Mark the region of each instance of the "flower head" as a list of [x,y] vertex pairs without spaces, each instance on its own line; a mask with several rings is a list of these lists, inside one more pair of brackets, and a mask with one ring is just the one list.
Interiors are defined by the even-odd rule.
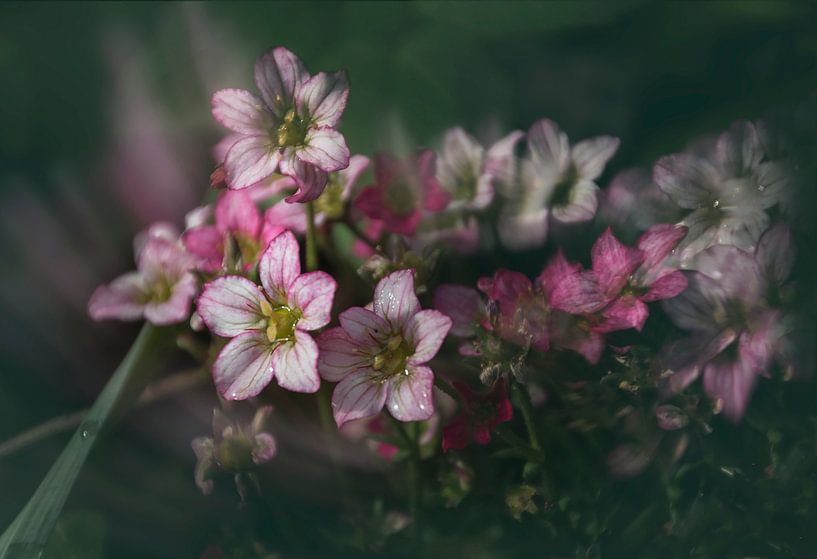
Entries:
[[260,287],[244,277],[228,276],[218,278],[206,284],[197,302],[198,313],[213,334],[231,339],[221,351],[213,366],[214,379],[219,393],[226,399],[241,400],[258,395],[275,377],[280,387],[297,392],[316,392],[320,382],[317,369],[318,347],[309,333],[328,324],[333,300],[337,284],[326,272],[318,271],[301,274],[298,243],[292,233],[287,231],[273,239],[263,254],[259,265]]
[[405,160],[399,160],[386,153],[375,154],[374,163],[375,184],[362,190],[354,202],[354,206],[371,219],[380,220],[387,231],[405,235],[413,235],[425,211],[438,212],[446,208],[450,200],[450,196],[440,185],[435,175],[435,154],[428,149]]
[[464,448],[472,441],[484,446],[491,440],[491,430],[501,423],[512,420],[512,407],[507,392],[504,379],[499,379],[489,393],[483,395],[475,393],[466,384],[459,382],[453,384],[461,397],[462,410],[443,430],[442,446],[444,451]]
[[340,326],[322,333],[317,340],[320,348],[319,368],[321,376],[326,380],[338,383],[333,392],[332,405],[335,420],[339,427],[351,420],[376,415],[385,406],[393,417],[401,421],[427,420],[435,411],[432,397],[433,371],[426,365],[436,354],[451,327],[451,319],[436,310],[421,310],[414,288],[414,270],[401,270],[392,273],[377,283],[371,308],[353,307],[340,314]]
[[226,89],[216,92],[212,99],[212,111],[216,120],[236,134],[236,140],[225,154],[224,167],[228,187],[241,190],[277,172],[294,178],[299,190],[286,200],[290,202],[304,202],[316,199],[322,192],[327,182],[327,173],[346,168],[350,155],[344,139],[336,127],[347,103],[349,88],[345,72],[339,71],[332,74],[322,73],[310,76],[301,60],[287,49],[278,46],[264,55],[255,64],[255,81],[261,95],[260,99],[247,91],[239,89]]
[[619,140],[608,135],[582,141],[571,148],[566,134],[551,120],[543,119],[533,125],[528,134],[528,155],[521,163],[521,172],[515,188],[508,192],[509,200],[500,219],[500,235],[503,243],[510,248],[520,249],[536,246],[544,242],[547,235],[549,216],[564,223],[587,221],[596,214],[598,186],[594,181],[601,175],[606,164],[618,148]]
[[146,232],[136,236],[134,243],[137,271],[124,274],[109,284],[98,287],[89,300],[88,311],[93,320],[117,319],[129,321],[143,318],[156,325],[166,325],[184,321],[190,316],[191,302],[198,289],[198,282],[193,272],[196,261],[184,248],[178,240],[178,234],[172,226],[160,223],[153,226]]

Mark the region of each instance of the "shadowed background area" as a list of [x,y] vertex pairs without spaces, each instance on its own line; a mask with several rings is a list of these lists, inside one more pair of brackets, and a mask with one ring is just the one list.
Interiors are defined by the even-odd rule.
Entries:
[[[444,129],[457,124],[486,137],[515,128],[526,129],[536,118],[552,117],[575,139],[602,134],[618,135],[623,143],[602,183],[622,168],[650,165],[660,155],[679,151],[696,137],[725,129],[734,119],[759,117],[771,108],[802,105],[814,86],[816,42],[813,26],[817,12],[813,3],[773,2],[656,3],[633,0],[624,2],[470,3],[336,3],[122,4],[6,3],[0,6],[0,255],[0,441],[53,417],[88,406],[131,343],[138,327],[116,323],[93,324],[84,311],[93,288],[132,267],[132,234],[158,219],[177,222],[206,195],[213,162],[209,151],[223,133],[210,116],[209,97],[219,87],[252,87],[252,64],[269,46],[287,45],[313,70],[348,69],[352,95],[341,126],[353,153],[369,154],[403,135],[419,146],[435,143]],[[193,483],[191,438],[207,433],[215,396],[211,385],[203,384],[129,414],[94,452],[69,500],[57,533],[68,557],[202,557],[214,533],[229,540],[219,519],[232,514],[234,524],[246,523],[229,491],[204,500]],[[315,428],[305,420],[302,425],[275,428],[282,451],[267,475],[283,487],[281,501],[297,508],[302,495],[316,521],[334,499]],[[33,491],[67,439],[61,434],[0,458],[0,526],[6,526]],[[305,415],[310,403],[295,398],[293,413]],[[815,207],[814,191],[803,193],[805,207]],[[167,372],[191,366],[180,356]],[[299,488],[298,481],[318,479],[317,485]]]

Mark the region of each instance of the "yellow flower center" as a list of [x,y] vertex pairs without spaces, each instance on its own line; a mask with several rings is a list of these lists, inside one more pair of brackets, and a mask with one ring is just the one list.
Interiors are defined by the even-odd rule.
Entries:
[[262,300],[260,305],[262,313],[266,318],[266,336],[271,343],[276,342],[287,341],[293,339],[295,327],[300,317],[300,312],[283,305],[273,307],[267,300]]
[[396,375],[407,372],[406,365],[408,357],[413,354],[414,350],[400,335],[393,335],[386,343],[382,350],[373,357],[372,368],[379,373],[378,380],[384,381]]
[[277,143],[279,147],[293,147],[304,145],[308,127],[306,122],[296,114],[294,109],[290,109],[284,116],[277,129]]

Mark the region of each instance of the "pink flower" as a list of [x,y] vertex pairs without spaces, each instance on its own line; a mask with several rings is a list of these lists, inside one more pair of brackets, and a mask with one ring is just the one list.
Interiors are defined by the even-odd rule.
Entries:
[[490,300],[496,311],[489,325],[501,338],[521,346],[531,345],[542,351],[547,351],[550,346],[547,323],[551,309],[545,296],[540,290],[536,289],[530,279],[521,273],[500,268],[492,278],[486,277],[479,279],[477,286]]
[[327,173],[346,168],[350,155],[344,138],[336,128],[347,103],[349,88],[345,72],[339,71],[333,74],[320,73],[310,76],[301,60],[286,48],[278,47],[263,55],[255,64],[255,82],[261,94],[261,100],[246,90],[226,89],[216,92],[212,99],[212,112],[217,121],[238,135],[225,157],[224,166],[228,187],[241,190],[277,172],[294,178],[299,190],[286,200],[290,202],[305,202],[317,199],[327,183]]
[[284,230],[280,223],[275,222],[268,210],[262,218],[258,209],[247,191],[225,191],[215,204],[215,221],[214,225],[200,224],[187,230],[183,235],[183,241],[188,251],[201,259],[200,268],[208,272],[215,272],[226,266],[229,270],[232,264],[225,262],[225,247],[234,242],[237,249],[236,260],[242,264],[237,270],[250,270],[255,266],[261,253],[271,240]]
[[124,274],[109,284],[98,287],[89,300],[88,311],[93,320],[115,319],[129,321],[144,318],[155,325],[166,325],[184,321],[190,316],[191,302],[198,289],[198,283],[194,274],[195,259],[187,252],[178,240],[178,234],[171,225],[159,223],[153,226],[146,232],[136,236],[134,243],[137,271]]
[[443,430],[442,446],[444,451],[464,448],[472,441],[484,446],[491,441],[491,431],[500,424],[511,420],[513,415],[511,403],[508,397],[504,379],[500,379],[488,394],[481,395],[474,392],[465,383],[455,382],[454,386],[460,394],[462,402],[462,410]]
[[435,154],[428,149],[404,161],[399,160],[385,153],[376,154],[374,160],[375,185],[364,188],[354,201],[353,205],[371,219],[382,221],[387,231],[404,235],[413,235],[425,211],[438,212],[446,208],[450,200],[450,196],[440,185],[435,176]]
[[499,231],[503,244],[514,249],[530,248],[542,244],[547,236],[549,215],[561,222],[570,223],[590,220],[596,214],[598,186],[594,181],[601,175],[606,164],[618,148],[619,140],[608,135],[582,141],[571,148],[566,134],[551,120],[543,119],[534,123],[528,134],[528,156],[521,163],[521,175],[514,188],[507,193],[509,200],[500,218]]
[[432,397],[433,371],[425,364],[435,356],[452,325],[451,319],[436,310],[421,310],[414,288],[414,270],[399,270],[378,281],[371,310],[354,306],[340,314],[340,326],[322,333],[317,340],[320,348],[319,368],[321,376],[328,381],[337,382],[332,398],[333,414],[338,427],[351,420],[376,415],[385,405],[392,416],[401,421],[416,421],[429,419],[435,410]]
[[260,287],[243,277],[229,276],[218,278],[206,284],[197,302],[198,313],[213,334],[231,339],[221,351],[213,366],[214,381],[219,392],[225,399],[242,400],[257,395],[275,378],[281,387],[291,391],[312,393],[318,390],[320,382],[317,369],[318,347],[309,333],[328,324],[337,283],[326,273],[321,271],[300,274],[299,246],[293,234],[287,231],[273,239],[263,254],[259,265]]

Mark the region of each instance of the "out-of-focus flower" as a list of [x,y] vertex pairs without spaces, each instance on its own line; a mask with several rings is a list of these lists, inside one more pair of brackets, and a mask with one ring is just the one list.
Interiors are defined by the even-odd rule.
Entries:
[[[273,219],[268,209],[263,218],[247,191],[225,191],[216,203],[214,213],[214,224],[201,224],[188,229],[183,235],[182,239],[188,251],[201,259],[200,268],[208,272],[214,272],[224,268],[228,269],[249,270],[256,265],[260,254],[272,239],[284,231],[284,227]],[[235,256],[236,262],[225,262],[225,248],[234,242],[237,249]]]
[[650,228],[640,237],[637,248],[627,247],[618,241],[609,228],[601,235],[594,245],[591,252],[593,268],[602,295],[609,304],[602,312],[603,321],[594,327],[598,332],[610,332],[623,329],[634,328],[640,331],[649,314],[646,303],[674,297],[687,287],[687,278],[667,261],[671,253],[686,234],[686,228],[662,223]]
[[434,307],[452,320],[451,334],[460,337],[470,337],[475,335],[477,328],[486,318],[485,307],[479,292],[470,287],[452,284],[441,284],[436,289],[434,295]]
[[692,211],[680,222],[689,228],[689,234],[679,249],[681,264],[685,267],[695,268],[695,256],[712,245],[733,245],[752,252],[760,236],[768,226],[769,218],[765,210],[777,204],[785,194],[788,182],[787,174],[782,166],[764,159],[763,149],[755,125],[741,120],[733,124],[729,130],[720,135],[712,148],[704,150],[704,154],[683,153],[662,157],[654,167],[653,178],[658,187],[680,207]]
[[725,415],[733,421],[738,422],[744,413],[759,375],[768,375],[768,367],[775,358],[785,364],[785,323],[779,295],[785,292],[792,259],[788,233],[784,226],[776,226],[761,237],[756,253],[752,254],[732,246],[714,246],[702,252],[698,259],[699,270],[691,274],[688,289],[679,296],[664,303],[667,311],[677,325],[692,332],[692,336],[669,347],[667,360],[674,373],[668,380],[668,390],[675,393],[703,373],[705,390],[710,397],[722,402]]
[[213,334],[231,339],[221,351],[213,366],[213,375],[218,392],[226,399],[241,400],[257,395],[275,378],[281,387],[291,391],[312,393],[318,390],[320,382],[317,369],[318,347],[309,333],[328,324],[337,283],[326,272],[318,271],[300,274],[299,246],[293,234],[287,231],[273,239],[261,257],[259,272],[262,288],[244,277],[230,276],[218,278],[206,284],[197,302],[198,313]]
[[98,287],[89,300],[88,311],[93,320],[117,319],[129,321],[143,318],[156,325],[165,325],[185,321],[190,316],[191,302],[198,289],[198,282],[193,272],[196,261],[184,248],[178,239],[178,233],[172,225],[160,223],[134,238],[134,247],[137,271],[124,274],[109,284]]
[[454,386],[461,397],[462,407],[460,412],[443,430],[442,447],[444,451],[464,448],[472,441],[482,445],[489,444],[491,437],[491,431],[500,424],[511,420],[513,415],[512,408],[507,392],[504,378],[500,378],[488,394],[477,394],[465,384],[460,382],[455,382]]
[[318,339],[320,349],[319,368],[321,376],[326,380],[338,383],[333,392],[332,404],[335,421],[339,427],[351,420],[375,415],[386,406],[391,415],[401,421],[427,420],[434,413],[434,403],[432,398],[433,372],[426,364],[437,352],[451,327],[451,319],[436,310],[422,310],[415,294],[413,270],[399,270],[382,279],[376,286],[371,310],[354,306],[340,314],[340,326],[322,333]]
[[270,461],[275,455],[277,450],[275,438],[266,430],[266,424],[272,411],[272,406],[265,406],[257,410],[251,423],[247,425],[231,420],[219,409],[214,409],[213,418],[213,437],[200,437],[193,440],[191,444],[197,458],[194,477],[196,484],[204,495],[209,495],[213,488],[213,475],[220,471],[232,474],[240,474],[252,471],[256,467]]
[[522,273],[501,269],[492,277],[479,278],[478,288],[485,293],[497,310],[489,325],[501,338],[521,346],[529,345],[546,352],[550,347],[547,324],[551,310],[547,300],[541,291],[535,288],[530,279]]
[[651,174],[641,169],[628,169],[617,174],[606,188],[600,191],[598,216],[604,223],[611,224],[619,228],[629,228],[638,232],[646,230],[652,225],[658,223],[673,223],[681,220],[681,210],[652,180]]
[[438,212],[446,208],[450,200],[450,195],[443,189],[435,176],[435,154],[429,150],[425,150],[405,160],[399,160],[386,153],[377,153],[374,158],[375,184],[362,190],[354,202],[354,206],[370,218],[381,221],[385,230],[404,235],[413,235],[423,215],[423,211]]
[[[348,203],[356,183],[361,175],[366,171],[369,165],[369,158],[362,155],[355,155],[350,158],[348,168],[329,174],[328,183],[322,194],[315,201],[315,226],[320,226],[330,220],[336,220],[343,217]],[[272,222],[304,235],[307,228],[307,221],[305,209],[298,205],[293,205],[281,200],[266,211],[265,216]]]
[[332,74],[320,73],[310,76],[301,60],[287,49],[278,46],[258,59],[255,68],[255,82],[261,94],[261,100],[246,90],[226,89],[216,92],[212,99],[213,116],[223,125],[240,136],[227,151],[224,162],[227,183],[230,188],[239,189],[248,187],[278,171],[296,180],[298,191],[286,199],[290,202],[304,202],[315,200],[322,192],[327,182],[327,173],[340,170],[348,166],[350,155],[345,140],[336,127],[346,106],[349,88],[345,72],[339,71]]
[[618,148],[619,140],[608,135],[582,141],[571,148],[566,134],[551,120],[543,119],[533,125],[528,134],[528,155],[521,163],[520,178],[507,194],[509,199],[500,217],[499,231],[502,242],[510,248],[519,249],[537,246],[544,242],[547,235],[549,215],[560,222],[569,223],[591,220],[596,213],[598,186],[594,181],[601,175],[606,164]]

